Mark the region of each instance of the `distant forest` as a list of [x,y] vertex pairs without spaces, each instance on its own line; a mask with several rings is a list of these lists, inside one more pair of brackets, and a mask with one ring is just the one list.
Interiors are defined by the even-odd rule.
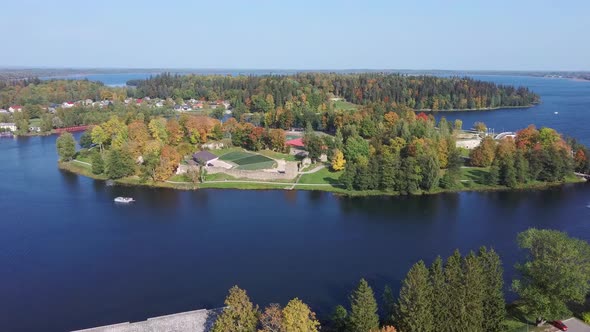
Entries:
[[[269,107],[280,107],[299,102],[305,103],[310,110],[314,111],[327,102],[330,97],[340,97],[351,103],[362,105],[381,102],[386,109],[403,106],[418,110],[483,109],[489,108],[529,106],[538,102],[540,97],[524,87],[505,86],[464,77],[415,76],[398,74],[368,73],[354,74],[318,73],[302,73],[293,75],[227,76],[180,75],[164,74],[144,80],[128,81],[129,85],[136,86],[135,97],[152,97],[182,99],[192,98],[209,100],[228,99],[235,105],[245,105],[248,111],[253,112],[263,111]],[[264,105],[270,99],[268,95],[272,96],[273,105]]]

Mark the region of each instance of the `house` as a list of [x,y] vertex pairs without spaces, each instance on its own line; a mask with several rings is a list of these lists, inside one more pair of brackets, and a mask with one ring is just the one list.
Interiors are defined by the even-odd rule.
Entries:
[[297,148],[302,148],[305,146],[303,140],[303,138],[299,137],[301,138],[297,138],[286,141],[285,144],[292,147]]
[[93,100],[91,99],[85,99],[83,103],[84,103],[85,106],[89,106],[93,104]]
[[181,111],[182,109],[183,108],[179,105],[174,105],[174,108],[172,108],[176,111]]
[[74,106],[74,102],[70,101],[66,101],[68,102],[63,102],[61,106],[63,107],[61,108],[72,108]]
[[7,130],[13,132],[17,130],[17,127],[15,123],[0,123],[0,129]]
[[0,109],[0,114],[5,114],[9,113],[9,111],[5,109]]
[[29,129],[30,132],[41,132],[41,128],[38,126],[30,126]]
[[205,166],[209,164],[209,163],[218,159],[219,157],[206,150],[203,150],[193,154],[193,160],[200,164],[201,165]]
[[182,105],[182,110],[185,111],[189,111],[193,109],[189,106],[190,105],[185,104]]
[[159,108],[164,106],[164,103],[161,101],[159,101],[154,105]]
[[22,106],[18,105],[14,105],[9,107],[8,111],[12,113],[17,112],[23,111],[22,110]]

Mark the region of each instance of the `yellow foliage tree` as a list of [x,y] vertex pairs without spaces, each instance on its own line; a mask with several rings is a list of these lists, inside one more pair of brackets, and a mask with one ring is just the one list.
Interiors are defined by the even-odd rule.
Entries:
[[340,171],[344,169],[346,162],[346,160],[344,158],[344,154],[340,150],[336,150],[331,166],[334,171]]
[[291,300],[283,310],[283,327],[285,332],[318,332],[320,324],[315,315],[307,305],[297,298]]

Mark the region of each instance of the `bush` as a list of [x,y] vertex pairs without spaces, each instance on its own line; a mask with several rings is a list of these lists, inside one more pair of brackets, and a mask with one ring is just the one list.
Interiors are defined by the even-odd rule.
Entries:
[[585,323],[590,324],[590,311],[588,312],[586,312],[582,313],[582,318]]

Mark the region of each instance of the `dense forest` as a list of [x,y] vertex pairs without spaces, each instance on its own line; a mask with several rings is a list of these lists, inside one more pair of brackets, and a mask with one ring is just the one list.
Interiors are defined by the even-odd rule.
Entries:
[[192,98],[209,100],[228,99],[235,105],[245,105],[249,112],[268,111],[268,96],[272,96],[273,106],[289,108],[289,104],[304,103],[306,107],[314,111],[326,103],[329,97],[339,97],[356,104],[383,103],[385,107],[390,108],[400,105],[416,109],[446,110],[451,109],[475,109],[529,106],[539,101],[539,96],[523,87],[518,88],[465,78],[455,77],[446,78],[433,76],[413,76],[398,74],[365,73],[359,74],[311,73],[302,73],[293,75],[235,76],[218,76],[178,75],[162,74],[146,80],[130,81],[129,84],[137,87],[135,93],[137,97],[179,98],[184,99]]

